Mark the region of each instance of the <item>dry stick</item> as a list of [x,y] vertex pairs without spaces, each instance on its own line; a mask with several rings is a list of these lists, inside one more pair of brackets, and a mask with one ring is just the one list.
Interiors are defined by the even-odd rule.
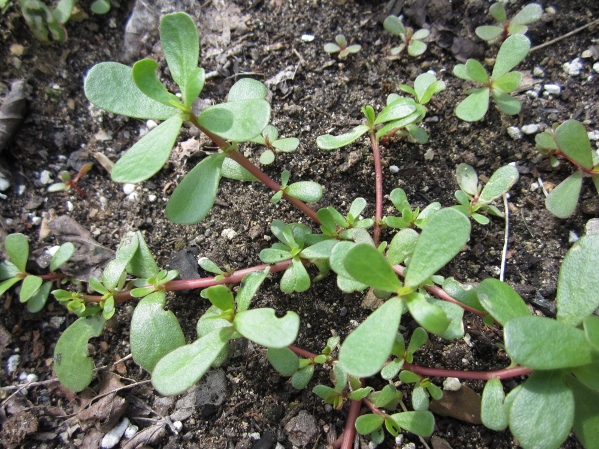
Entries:
[[378,246],[379,239],[381,231],[380,227],[380,223],[382,219],[383,205],[383,177],[381,163],[380,150],[377,138],[374,130],[370,130],[370,138],[374,161],[375,177],[376,207],[375,205],[375,220],[373,234],[373,239],[375,246]]
[[557,38],[539,45],[530,49],[529,53],[546,47],[558,42],[580,32],[589,27],[599,24],[599,18],[593,21],[572,31],[565,34]]

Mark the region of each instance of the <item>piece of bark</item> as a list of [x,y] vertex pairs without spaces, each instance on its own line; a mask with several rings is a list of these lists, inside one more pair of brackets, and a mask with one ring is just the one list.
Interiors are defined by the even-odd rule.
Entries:
[[0,153],[5,149],[14,137],[25,116],[27,107],[26,99],[27,83],[22,80],[18,80],[11,83],[10,91],[6,97],[0,109]]

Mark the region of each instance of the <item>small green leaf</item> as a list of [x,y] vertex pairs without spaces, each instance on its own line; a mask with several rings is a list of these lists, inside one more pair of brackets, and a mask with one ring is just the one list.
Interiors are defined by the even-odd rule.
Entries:
[[289,251],[284,250],[276,248],[264,248],[260,253],[259,257],[262,262],[271,264],[286,260],[293,259],[293,254]]
[[294,388],[301,390],[306,388],[312,377],[314,373],[314,364],[310,364],[302,368],[292,375],[291,379],[291,383]]
[[180,112],[177,108],[165,105],[152,99],[139,90],[133,79],[131,68],[122,64],[114,62],[104,62],[94,66],[86,76],[84,86],[85,94],[89,101],[98,107],[107,111],[126,116],[145,119],[165,120]]
[[458,64],[454,67],[453,72],[454,76],[465,80],[472,81],[466,70],[466,65],[464,64]]
[[230,179],[241,181],[245,181],[250,182],[257,181],[257,178],[253,175],[246,169],[238,163],[231,158],[227,157],[223,161],[221,168],[221,176]]
[[503,31],[503,27],[495,26],[480,26],[475,29],[476,35],[482,39],[488,41],[493,40],[500,36]]
[[583,124],[575,120],[567,120],[555,129],[555,141],[560,150],[568,157],[582,166],[587,169],[591,169],[593,165],[592,151],[589,138],[585,128]]
[[55,253],[52,257],[50,265],[50,271],[54,272],[55,271],[64,264],[71,258],[75,251],[75,246],[71,242],[67,242],[62,244]]
[[184,103],[186,107],[191,107],[194,102],[198,97],[203,89],[205,82],[205,70],[202,68],[196,68],[190,72],[188,79],[185,86],[184,93]]
[[[6,260],[1,262],[0,263],[0,282],[11,278],[16,278],[18,282],[22,278],[17,276],[22,273],[10,260]],[[2,292],[1,294],[5,291]]]
[[547,208],[551,213],[559,218],[568,218],[573,214],[577,204],[581,189],[583,176],[582,172],[576,171],[565,180],[552,190],[550,194],[546,197],[545,204]]
[[56,7],[52,12],[52,14],[57,21],[62,24],[67,23],[70,17],[75,6],[76,0],[60,0],[56,6]]
[[285,192],[288,195],[299,199],[305,202],[315,202],[320,200],[322,196],[323,192],[321,185],[315,182],[309,181],[301,181],[292,184],[288,186]]
[[599,317],[592,315],[588,315],[583,322],[585,334],[587,340],[593,347],[597,351],[599,351]]
[[[421,327],[417,327],[413,332],[411,336],[407,351],[408,354],[412,354],[422,347],[428,340],[428,335],[426,331]],[[414,380],[411,382],[415,382],[418,380]]]
[[21,287],[20,294],[20,302],[23,303],[28,301],[39,289],[43,282],[42,278],[33,275],[29,275],[24,278]]
[[380,370],[391,353],[403,309],[402,301],[395,297],[388,300],[376,310],[346,338],[339,351],[339,362],[348,374],[360,377],[365,377],[373,375]]
[[385,30],[394,35],[400,36],[406,34],[406,31],[400,18],[396,16],[391,15],[386,17],[383,24]]
[[542,15],[543,11],[541,5],[534,3],[527,5],[513,17],[510,21],[510,26],[520,25],[524,25],[532,23],[540,19]]
[[[415,386],[412,392],[411,401],[413,409],[417,411],[424,411],[429,409],[430,402],[429,397],[425,388],[421,386]],[[416,383],[419,379],[415,381]]]
[[116,288],[131,259],[132,259],[139,246],[139,241],[136,234],[133,232],[128,232],[123,238],[119,244],[115,255],[115,259],[109,262],[102,274],[102,284],[109,290]]
[[463,319],[464,309],[460,306],[451,302],[429,298],[428,301],[444,310],[449,320],[449,325],[445,331],[440,334],[441,337],[447,340],[451,340],[461,338],[463,338],[465,333]]
[[176,188],[168,202],[165,211],[167,218],[175,223],[182,224],[194,224],[200,221],[210,212],[215,200],[221,176],[221,166],[225,157],[224,153],[211,155],[204,159],[190,171]]
[[42,310],[47,301],[52,287],[52,281],[48,281],[43,283],[35,293],[31,296],[27,302],[27,308],[30,313],[36,313]]
[[471,80],[479,82],[485,84],[489,83],[489,78],[487,72],[480,62],[474,59],[468,59],[465,65],[466,72],[468,76]]
[[439,306],[428,301],[422,293],[415,292],[407,295],[405,297],[408,309],[413,318],[425,329],[435,334],[440,335],[446,331],[449,325],[449,320],[444,310]]
[[248,99],[250,100],[233,101],[209,107],[203,110],[198,119],[199,124],[211,132],[227,140],[238,142],[245,142],[260,134],[270,120],[270,105],[266,100],[258,99]]
[[147,96],[159,102],[168,106],[171,106],[171,102],[180,103],[179,98],[167,91],[156,75],[156,71],[159,65],[153,60],[148,58],[138,61],[133,65],[132,72],[133,79],[137,87]]
[[387,259],[390,265],[396,265],[404,262],[414,251],[419,235],[414,229],[403,229],[395,234],[389,245],[387,253]]
[[111,177],[115,182],[126,183],[136,183],[147,180],[155,174],[161,169],[168,159],[182,125],[183,121],[182,117],[177,114],[162,123],[146,135],[129,149],[114,166],[111,173]]
[[229,289],[224,285],[216,285],[207,288],[203,291],[203,295],[205,295],[214,306],[224,311],[234,309],[234,299],[233,295]]
[[403,366],[405,359],[399,358],[393,360],[384,366],[381,370],[381,377],[386,380],[390,380],[394,378],[399,372]]
[[465,163],[460,163],[456,169],[456,176],[458,184],[462,190],[470,196],[474,196],[478,194],[478,177],[476,172],[473,167]]
[[359,138],[364,134],[369,131],[369,127],[366,125],[359,125],[349,132],[338,136],[334,136],[329,134],[318,136],[316,140],[317,146],[322,150],[331,150],[346,146],[350,144]]
[[501,324],[505,326],[508,321],[519,316],[528,316],[532,315],[525,303],[517,292],[507,284],[496,279],[488,278],[481,282],[477,290],[478,299],[481,305]]
[[19,277],[13,277],[15,278],[10,278],[0,283],[0,295],[2,295],[15,284],[23,279]]
[[374,123],[379,124],[400,119],[408,116],[416,111],[416,105],[413,99],[404,97],[400,97],[388,105],[378,114]]
[[590,389],[570,378],[568,383],[574,395],[575,404],[575,408],[574,412],[575,418],[573,425],[575,434],[585,448],[595,448],[599,447],[599,434],[597,430],[599,427],[599,392]]
[[271,150],[266,149],[260,156],[259,159],[260,164],[264,165],[268,165],[272,164],[275,160],[275,153]]
[[269,272],[269,268],[267,268],[262,271],[257,271],[247,274],[241,281],[239,290],[236,295],[237,311],[239,313],[248,310],[250,304]]
[[495,171],[481,192],[479,199],[483,204],[488,204],[505,193],[517,182],[519,175],[517,168],[511,165],[506,165]]
[[138,231],[135,233],[138,240],[138,248],[129,262],[126,268],[127,273],[142,278],[149,278],[155,276],[160,271],[144,238],[142,232]]
[[507,38],[500,47],[492,73],[492,79],[496,80],[506,74],[524,59],[528,53],[530,48],[530,40],[525,36],[519,34],[515,34]]
[[291,152],[295,151],[298,147],[300,143],[299,139],[291,137],[289,138],[279,139],[272,142],[272,146],[280,152]]
[[430,217],[418,240],[405,277],[405,285],[415,288],[421,285],[454,257],[455,257],[468,240],[471,227],[470,222],[464,214],[452,208],[446,208],[438,211]]
[[381,415],[377,414],[366,414],[360,416],[356,419],[355,426],[358,433],[362,435],[366,435],[376,430],[383,425],[384,419]]
[[235,317],[233,324],[236,330],[243,336],[256,343],[269,348],[282,348],[288,346],[294,342],[298,335],[300,319],[298,315],[294,312],[290,311],[282,318],[277,317],[274,310],[269,308],[262,308],[239,312]]
[[203,376],[227,345],[234,329],[229,327],[216,330],[188,345],[181,346],[170,352],[158,361],[152,373],[152,382],[154,386],[161,394],[168,395],[180,394],[188,389]]
[[57,376],[63,386],[75,392],[81,391],[89,385],[93,377],[94,365],[93,361],[88,355],[87,346],[89,338],[99,336],[104,328],[105,319],[100,316],[79,318],[64,331],[57,342],[54,352],[54,368]]
[[300,257],[308,259],[325,259],[329,258],[331,253],[333,249],[339,242],[336,240],[331,239],[327,239],[310,246],[306,248],[300,253]]
[[[242,78],[233,85],[229,91],[227,102],[236,102],[248,100],[262,100],[266,98],[268,92],[264,84],[256,80],[249,78]],[[262,128],[265,129],[266,125]]]
[[587,341],[583,331],[567,325],[560,321],[538,316],[521,316],[512,319],[505,324],[504,331],[504,337],[506,350],[515,363],[537,370],[554,370],[584,365],[592,362],[594,357],[592,348]]
[[496,20],[502,24],[508,23],[507,22],[507,17],[504,5],[500,2],[497,2],[492,5],[491,6],[489,10],[490,15]]
[[26,237],[20,233],[10,234],[6,237],[4,244],[8,256],[16,268],[22,273],[26,273],[26,267],[29,254],[29,244]]
[[110,1],[108,0],[96,0],[91,4],[90,8],[94,14],[105,14],[109,12],[110,8]]
[[337,44],[333,43],[326,43],[324,46],[324,51],[328,53],[335,53],[340,51],[341,49]]
[[503,403],[505,395],[501,381],[497,378],[488,379],[483,391],[481,405],[481,419],[485,427],[498,431],[504,430],[508,424],[508,416]]
[[488,110],[490,89],[486,87],[476,89],[457,106],[455,112],[459,119],[469,122],[473,122],[482,119]]
[[521,105],[519,101],[508,94],[492,89],[491,94],[496,105],[499,110],[504,113],[508,115],[515,115],[519,113],[521,109]]
[[397,426],[410,432],[423,437],[431,436],[434,429],[434,425],[435,423],[433,414],[429,411],[409,411],[407,412],[403,412],[390,415],[389,418],[395,422]]
[[291,376],[299,369],[299,357],[292,351],[288,347],[282,348],[269,348],[267,352],[267,358],[272,365],[278,372],[284,376]]
[[159,29],[162,48],[172,76],[174,80],[181,88],[183,92],[190,75],[198,66],[199,48],[199,39],[196,26],[191,17],[184,13],[166,14],[161,20]]
[[282,291],[286,293],[301,292],[308,290],[310,286],[310,278],[304,265],[298,257],[294,257],[291,264],[284,273],[281,279],[280,287]]
[[520,86],[523,75],[519,72],[515,71],[513,72],[509,72],[505,74],[498,79],[493,81],[492,85],[493,89],[497,89],[499,91],[503,93],[509,93],[514,91]]
[[391,292],[397,292],[402,286],[402,285],[393,269],[383,255],[375,248],[368,244],[358,244],[349,250],[344,260],[343,264],[348,273],[355,279],[363,283],[380,290]]

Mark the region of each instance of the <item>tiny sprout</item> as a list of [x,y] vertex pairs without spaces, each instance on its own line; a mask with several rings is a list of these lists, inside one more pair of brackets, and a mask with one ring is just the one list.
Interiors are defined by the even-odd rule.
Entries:
[[391,49],[391,56],[398,56],[407,46],[407,51],[410,56],[418,56],[422,54],[426,51],[427,45],[422,41],[429,36],[430,31],[426,29],[420,29],[415,32],[412,28],[404,26],[400,18],[396,16],[390,15],[385,20],[383,24],[385,30],[392,34],[400,37],[402,41],[400,45]]
[[355,44],[348,46],[347,40],[345,36],[340,34],[335,37],[335,43],[328,43],[324,45],[324,51],[328,53],[335,53],[339,52],[339,58],[344,59],[351,53],[357,53],[361,50],[361,45]]
[[93,165],[88,163],[88,164],[83,165],[77,174],[74,179],[71,180],[70,173],[66,171],[62,171],[59,176],[62,180],[62,182],[52,184],[48,188],[48,192],[68,191],[72,188],[84,198],[86,198],[87,194],[77,186],[77,183],[80,178],[88,172],[90,171]]
[[510,20],[508,21],[503,3],[497,2],[492,5],[489,10],[492,17],[498,21],[501,25],[483,26],[476,27],[475,33],[482,39],[491,42],[503,42],[510,36],[517,34],[525,34],[529,28],[525,25],[538,21],[542,14],[542,8],[539,4],[533,3],[526,6]]
[[289,138],[283,138],[279,139],[279,133],[275,126],[268,125],[259,136],[255,137],[251,141],[262,145],[267,148],[260,156],[259,160],[262,165],[269,165],[274,162],[276,154],[284,152],[292,152],[296,150],[299,145],[299,139],[291,137]]

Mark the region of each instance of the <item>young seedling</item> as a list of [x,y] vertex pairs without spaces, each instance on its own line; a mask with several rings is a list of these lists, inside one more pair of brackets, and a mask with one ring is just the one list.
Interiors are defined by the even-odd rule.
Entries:
[[350,54],[354,54],[359,52],[361,48],[361,45],[355,44],[347,46],[349,45],[345,36],[340,34],[335,37],[335,43],[326,43],[324,46],[324,52],[331,54],[339,52],[339,59],[344,59]]
[[477,175],[474,169],[468,164],[462,163],[456,168],[456,178],[461,190],[455,191],[455,196],[459,203],[455,208],[479,223],[484,225],[489,223],[489,218],[481,214],[481,212],[487,212],[491,215],[503,217],[503,213],[495,206],[491,204],[495,199],[500,197],[505,193],[517,182],[519,175],[517,168],[513,166],[509,165],[502,167],[495,172],[493,174],[483,188],[482,184],[479,184]]
[[272,125],[268,125],[262,132],[260,135],[249,141],[257,143],[266,147],[266,149],[260,156],[259,160],[261,165],[271,165],[275,160],[275,155],[279,153],[287,153],[295,151],[300,143],[298,138],[283,138],[279,139],[279,131]]
[[281,200],[284,194],[301,200],[307,202],[315,202],[321,199],[323,191],[321,186],[317,183],[310,181],[301,181],[288,185],[291,173],[285,169],[281,175],[281,183],[280,190],[274,194],[271,199],[271,203],[275,204]]
[[584,176],[590,176],[599,194],[599,156],[592,150],[588,136],[583,124],[575,120],[569,120],[559,125],[555,125],[551,130],[535,135],[536,148],[545,156],[550,158],[551,165],[556,168],[559,164],[558,158],[565,158],[576,167],[576,171],[550,192],[545,201],[547,209],[554,215],[560,218],[567,218],[573,214],[579,197]]
[[517,71],[509,72],[526,57],[530,48],[530,41],[524,35],[516,34],[506,39],[500,48],[490,77],[481,63],[471,58],[464,64],[458,64],[453,71],[454,75],[460,78],[482,84],[484,86],[468,91],[469,96],[457,106],[455,113],[460,119],[470,122],[477,121],[483,118],[489,107],[489,96],[492,97],[498,109],[505,114],[512,115],[519,114],[521,107],[520,102],[508,94],[518,89],[522,80],[522,74]]
[[418,56],[422,54],[427,50],[427,44],[422,41],[429,36],[430,31],[426,29],[422,29],[415,31],[409,27],[404,27],[401,19],[397,16],[389,15],[384,21],[383,25],[386,31],[395,36],[399,36],[402,42],[400,45],[391,49],[391,55],[394,57],[398,56],[406,47],[409,56]]
[[74,189],[78,194],[84,198],[88,195],[81,189],[77,185],[78,180],[88,172],[89,172],[94,165],[87,163],[89,164],[84,164],[77,174],[74,179],[71,180],[71,176],[69,172],[63,171],[58,175],[62,180],[62,182],[52,184],[46,189],[50,192],[67,191]]
[[528,30],[527,25],[539,20],[543,11],[541,5],[534,3],[527,5],[511,19],[508,20],[505,9],[504,4],[500,2],[496,2],[490,7],[489,12],[491,15],[501,25],[481,26],[476,28],[475,33],[482,39],[491,42],[504,42],[509,36],[517,34],[525,34]]

